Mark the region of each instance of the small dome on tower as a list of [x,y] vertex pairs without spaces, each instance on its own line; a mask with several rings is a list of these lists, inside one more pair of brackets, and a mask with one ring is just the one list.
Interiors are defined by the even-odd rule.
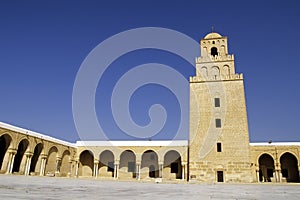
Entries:
[[215,32],[212,32],[208,34],[203,38],[205,39],[209,39],[219,38],[223,37],[219,34]]

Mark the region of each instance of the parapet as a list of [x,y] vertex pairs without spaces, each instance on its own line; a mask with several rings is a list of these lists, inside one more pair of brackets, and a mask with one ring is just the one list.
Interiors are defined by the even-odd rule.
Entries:
[[195,63],[198,64],[208,62],[226,61],[234,61],[234,56],[232,53],[231,55],[227,54],[228,55],[219,55],[215,56],[209,55],[204,57],[200,56],[202,57],[196,57],[195,59]]
[[205,77],[203,76],[196,76],[190,77],[190,83],[204,82],[215,81],[221,81],[238,80],[243,80],[243,74],[232,74],[230,75],[214,76]]

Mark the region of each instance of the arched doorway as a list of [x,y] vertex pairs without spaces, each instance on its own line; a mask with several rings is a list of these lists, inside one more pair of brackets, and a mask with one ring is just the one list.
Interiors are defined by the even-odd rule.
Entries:
[[292,154],[287,152],[288,153],[284,153],[280,158],[281,169],[282,177],[286,178],[287,182],[299,182],[299,176],[298,165],[298,161],[296,157]]
[[259,180],[265,182],[271,182],[271,178],[273,177],[274,169],[274,159],[268,154],[264,154],[259,157]]
[[32,158],[30,168],[30,172],[37,172],[39,169],[39,167],[37,167],[37,164],[41,153],[43,148],[43,145],[44,144],[40,143],[36,145],[34,149],[34,153]]
[[69,150],[65,150],[62,156],[62,159],[59,165],[58,169],[60,173],[60,176],[64,176],[63,177],[67,176],[70,171],[70,154]]
[[79,165],[78,176],[82,176],[89,177],[93,176],[94,157],[92,152],[88,150],[84,150],[80,155],[79,161]]
[[58,150],[57,147],[53,146],[52,146],[49,151],[48,153],[48,157],[47,158],[45,170],[46,174],[50,176],[54,176],[56,171],[57,171],[57,154]]
[[0,170],[4,170],[4,171],[6,170],[6,166],[3,165],[3,163],[7,150],[10,145],[12,139],[11,138],[9,135],[5,134],[0,137]]
[[26,159],[24,155],[28,147],[29,143],[30,142],[26,139],[24,139],[19,143],[17,152],[14,159],[13,169],[12,172],[19,172],[24,173],[25,171],[25,169]]
[[136,176],[136,157],[134,153],[130,150],[123,151],[120,157],[120,162],[119,177],[122,178],[135,178]]
[[111,151],[107,150],[105,150],[100,154],[99,159],[98,172],[99,176],[104,177],[114,177],[114,167],[114,155]]
[[169,179],[181,179],[182,177],[181,157],[177,151],[171,150],[166,153],[164,157],[164,164],[163,177]]
[[155,178],[159,177],[158,159],[158,157],[156,153],[152,150],[147,150],[149,151],[145,151],[142,156],[141,169],[141,178],[147,178],[145,177]]

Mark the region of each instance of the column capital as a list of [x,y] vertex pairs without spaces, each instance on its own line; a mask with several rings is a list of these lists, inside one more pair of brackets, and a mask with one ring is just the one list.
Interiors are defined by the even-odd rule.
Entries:
[[115,160],[114,163],[114,165],[119,165],[120,163],[120,161],[119,160]]
[[25,155],[28,157],[32,157],[33,156],[33,152],[25,152]]
[[94,164],[99,164],[99,160],[98,159],[94,159]]
[[6,151],[9,153],[16,154],[17,153],[17,149],[10,148]]

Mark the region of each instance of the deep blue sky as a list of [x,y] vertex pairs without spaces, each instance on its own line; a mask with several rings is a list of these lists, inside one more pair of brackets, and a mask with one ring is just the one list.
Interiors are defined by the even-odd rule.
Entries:
[[[300,121],[300,88],[300,66],[299,62],[300,42],[299,38],[300,32],[300,4],[299,0],[273,1],[143,1],[130,0],[126,1],[30,1],[0,0],[0,67],[1,71],[0,88],[1,93],[0,114],[0,121],[12,124],[72,142],[79,139],[74,125],[72,113],[72,91],[76,74],[81,64],[90,51],[102,41],[115,34],[133,28],[154,26],[167,28],[182,32],[198,41],[211,31],[211,26],[215,26],[215,31],[229,37],[229,52],[235,54],[236,68],[237,73],[244,73],[250,137],[251,141],[300,141],[299,125]],[[194,74],[194,69],[179,59],[165,52],[155,51],[132,52],[125,60],[117,61],[107,74],[107,80],[114,80],[126,67],[149,62],[159,62],[171,64],[187,77]],[[148,105],[161,101],[170,103],[165,107],[176,112],[177,103],[172,94],[160,87],[154,85],[141,88],[134,96],[137,102],[145,101],[146,109],[141,104],[131,107],[133,118],[140,109],[144,115]],[[97,109],[101,109],[101,97],[112,83],[108,83],[97,91]],[[179,119],[173,118],[166,132],[176,128]],[[137,123],[147,124],[147,118],[136,117]],[[114,133],[111,139],[129,139],[119,134]],[[152,94],[165,93],[163,101]],[[126,66],[119,70],[117,66]],[[170,136],[166,135],[165,140]]]

